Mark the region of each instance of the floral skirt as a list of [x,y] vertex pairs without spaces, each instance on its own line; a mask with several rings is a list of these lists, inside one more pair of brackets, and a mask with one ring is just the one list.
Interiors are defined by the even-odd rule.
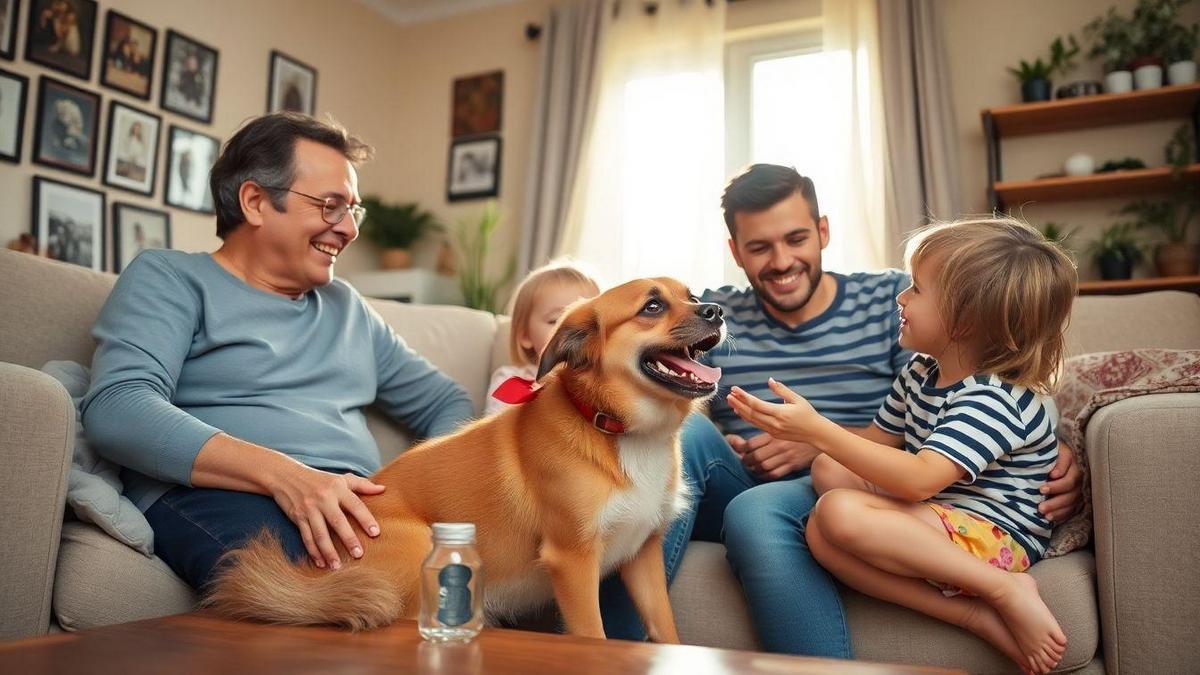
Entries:
[[[1030,560],[1023,546],[1002,528],[975,515],[944,504],[926,503],[939,517],[951,541],[975,557],[993,566],[1009,572],[1023,572],[1029,568]],[[947,596],[974,594],[950,585],[932,580],[927,580]]]

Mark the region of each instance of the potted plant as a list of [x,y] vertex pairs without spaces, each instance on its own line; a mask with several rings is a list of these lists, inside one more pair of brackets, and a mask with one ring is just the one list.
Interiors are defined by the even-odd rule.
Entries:
[[1131,66],[1133,70],[1135,87],[1139,89],[1155,88],[1162,85],[1163,66],[1169,57],[1166,50],[1178,28],[1182,28],[1178,20],[1179,10],[1191,0],[1139,0],[1133,12],[1132,20],[1135,28],[1135,57]]
[[1188,84],[1196,81],[1196,64],[1194,57],[1200,37],[1200,23],[1194,23],[1190,27],[1178,24],[1174,25],[1168,35],[1163,48],[1164,54],[1164,60],[1167,64],[1167,81],[1173,85]]
[[1119,222],[1102,229],[1101,238],[1090,245],[1090,252],[1098,267],[1103,280],[1119,280],[1132,278],[1133,267],[1142,258],[1142,251],[1134,233],[1134,224],[1126,222]]
[[411,249],[415,243],[428,233],[442,229],[433,214],[420,208],[416,203],[388,204],[376,197],[372,196],[363,199],[363,205],[367,210],[367,215],[361,229],[362,235],[377,245],[381,250],[380,260],[382,269],[403,269],[411,266]]
[[1064,44],[1061,37],[1056,38],[1050,45],[1051,54],[1048,62],[1039,57],[1032,63],[1021,60],[1018,68],[1007,68],[1021,82],[1022,102],[1048,101],[1051,97],[1051,77],[1056,73],[1064,73],[1074,66],[1073,59],[1080,49],[1074,35],[1068,35],[1069,48]]
[[1134,25],[1128,18],[1116,12],[1115,8],[1110,7],[1105,15],[1096,18],[1084,27],[1084,32],[1093,42],[1087,58],[1101,58],[1106,75],[1104,79],[1104,90],[1109,93],[1123,93],[1133,90],[1133,76],[1129,66],[1133,60],[1136,38]]
[[470,308],[496,313],[497,307],[497,292],[510,282],[515,274],[516,262],[515,257],[511,257],[504,273],[499,279],[489,280],[485,269],[491,245],[491,238],[500,222],[500,214],[493,201],[489,201],[479,219],[474,222],[460,221],[458,231],[458,244],[461,262],[459,269],[459,281],[465,305]]

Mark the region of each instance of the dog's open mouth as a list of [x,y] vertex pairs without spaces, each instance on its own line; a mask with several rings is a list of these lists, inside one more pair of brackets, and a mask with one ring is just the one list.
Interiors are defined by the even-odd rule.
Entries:
[[722,340],[718,331],[699,341],[682,347],[663,349],[652,349],[644,353],[641,360],[641,368],[652,380],[679,394],[693,398],[707,395],[714,392],[721,374],[721,369],[699,363],[695,360]]

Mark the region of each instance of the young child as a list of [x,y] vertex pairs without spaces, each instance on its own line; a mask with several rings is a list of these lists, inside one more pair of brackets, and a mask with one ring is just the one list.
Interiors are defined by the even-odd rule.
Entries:
[[485,415],[493,415],[509,406],[490,396],[503,382],[514,376],[532,380],[536,376],[540,354],[547,344],[555,326],[565,307],[579,299],[593,297],[601,293],[598,284],[589,276],[568,262],[556,261],[530,272],[519,286],[514,296],[510,313],[510,355],[515,365],[502,366],[495,371],[490,382],[485,407]]
[[812,443],[824,453],[812,465],[814,486],[822,495],[808,521],[805,534],[814,557],[837,578],[858,590],[966,628],[992,643],[1027,672],[1047,673],[1061,660],[1068,640],[1025,570],[1045,552],[1051,525],[1038,511],[1039,492],[1057,458],[1056,411],[1046,393],[1062,361],[1065,328],[1078,279],[1071,258],[1031,227],[1011,218],[991,218],[938,225],[922,231],[909,245],[907,260],[913,284],[898,297],[901,314],[900,345],[917,353],[899,375],[872,425],[864,430],[845,430],[818,414],[806,400],[772,379],[769,386],[785,402],[769,404],[735,387],[728,399],[737,414],[775,437]]

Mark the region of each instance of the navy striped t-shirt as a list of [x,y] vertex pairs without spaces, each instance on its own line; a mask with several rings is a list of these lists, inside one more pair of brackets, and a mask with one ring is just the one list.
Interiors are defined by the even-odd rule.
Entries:
[[769,314],[752,288],[739,289],[729,286],[703,292],[702,300],[723,306],[729,339],[702,359],[706,364],[722,368],[719,393],[710,403],[710,415],[721,431],[749,438],[762,432],[736,416],[724,398],[735,385],[765,400],[778,400],[766,383],[771,376],[808,399],[821,414],[842,425],[861,426],[869,425],[897,375],[912,355],[898,346],[899,318],[896,298],[909,284],[909,277],[896,269],[875,273],[836,274],[827,272],[837,283],[836,297],[827,311],[792,329]]
[[937,388],[938,364],[932,357],[918,354],[905,366],[875,418],[875,424],[887,432],[904,436],[905,450],[913,454],[924,448],[941,454],[964,470],[966,475],[931,499],[976,515],[1008,531],[1027,551],[1033,564],[1043,555],[1051,533],[1051,525],[1037,509],[1042,497],[1038,489],[1045,483],[1057,458],[1056,411],[1052,399],[988,374],[973,375],[947,387]]

